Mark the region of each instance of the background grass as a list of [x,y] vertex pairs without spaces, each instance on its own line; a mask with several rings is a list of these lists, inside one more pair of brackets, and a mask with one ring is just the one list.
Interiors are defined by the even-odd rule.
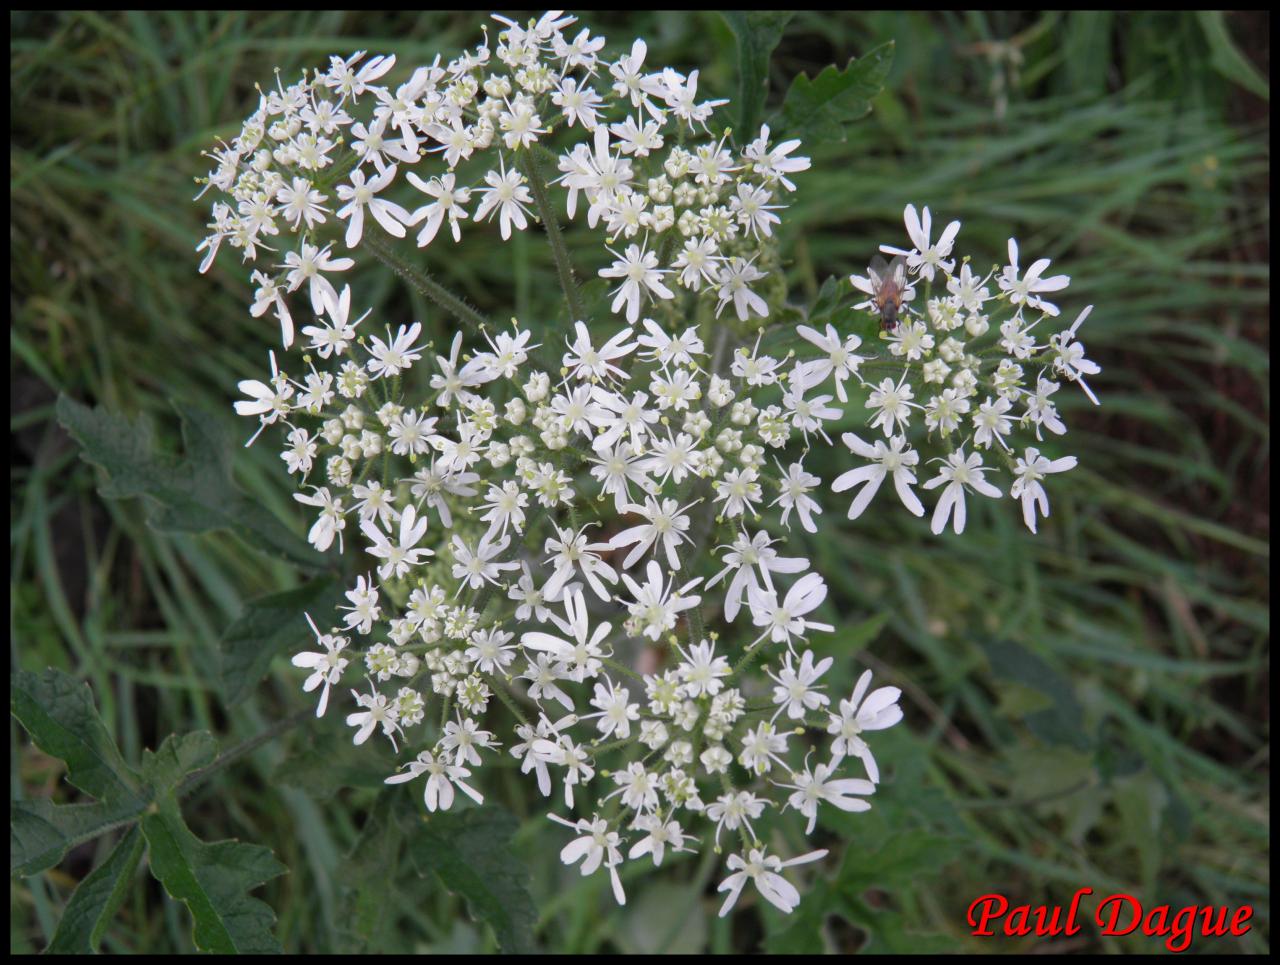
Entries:
[[[1034,538],[1007,512],[978,515],[963,538],[934,538],[903,512],[825,530],[808,548],[832,583],[844,673],[862,662],[904,687],[907,726],[885,735],[886,783],[871,814],[823,826],[845,860],[817,884],[794,922],[764,911],[716,921],[704,869],[687,862],[650,879],[627,910],[611,906],[597,881],[562,876],[544,817],[528,813],[517,844],[533,873],[544,947],[562,951],[796,948],[817,934],[830,950],[954,948],[983,951],[1156,949],[1151,939],[971,939],[963,915],[972,897],[997,889],[1026,902],[1066,902],[1078,886],[1132,891],[1149,903],[1253,903],[1255,928],[1245,937],[1202,946],[1256,952],[1269,948],[1269,197],[1268,16],[1161,13],[797,14],[772,62],[775,97],[795,75],[897,40],[889,86],[845,143],[817,144],[786,224],[796,256],[788,278],[793,301],[808,301],[826,276],[861,268],[880,241],[898,237],[906,201],[962,221],[965,250],[996,261],[1010,233],[1073,276],[1069,311],[1095,304],[1085,335],[1105,405],[1063,404],[1082,469],[1055,483],[1053,517]],[[302,706],[295,675],[282,666],[252,699],[228,714],[217,692],[217,637],[250,596],[295,584],[290,568],[246,552],[231,536],[166,537],[147,530],[137,504],[104,502],[51,411],[56,392],[151,417],[173,434],[172,398],[229,414],[235,380],[257,373],[276,332],[244,311],[249,291],[231,258],[200,279],[194,250],[206,211],[191,200],[203,150],[257,103],[252,85],[360,47],[422,59],[475,41],[477,16],[433,14],[11,13],[11,668],[61,667],[86,679],[129,760],[171,732],[207,727],[231,744]],[[265,747],[209,784],[187,812],[203,838],[233,836],[270,846],[292,872],[259,892],[277,911],[286,950],[337,949],[346,862],[371,799],[367,792],[307,793],[275,779],[301,738]],[[556,305],[535,282],[549,262],[531,238],[496,253],[480,245],[431,250],[431,267],[483,309],[553,319]],[[733,37],[716,14],[586,16],[616,44],[643,35],[662,62],[703,69],[705,90],[729,97],[736,88]],[[493,947],[448,894],[426,885],[396,887],[384,948],[444,951]],[[59,868],[11,887],[11,949],[42,949],[71,889],[106,853],[106,841],[73,850]],[[188,919],[150,881],[127,900],[104,943],[112,951],[190,951]],[[238,480],[253,496],[301,526],[276,455],[262,445],[237,457]],[[57,765],[34,750],[11,723],[11,788],[14,796],[64,794]],[[368,279],[363,289],[379,307],[406,295]],[[442,329],[439,313],[414,302],[413,312]]]

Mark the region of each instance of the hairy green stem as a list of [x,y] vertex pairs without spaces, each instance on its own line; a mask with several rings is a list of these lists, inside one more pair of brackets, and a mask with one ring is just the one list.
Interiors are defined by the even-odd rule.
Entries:
[[557,271],[572,321],[586,321],[566,244],[547,190],[547,185],[542,173],[540,163],[532,151],[525,151],[520,154],[521,165],[530,183],[531,190],[552,251]]
[[403,260],[378,238],[366,235],[363,243],[381,261],[427,298],[460,320],[478,328],[491,324],[487,318],[463,299],[435,281],[423,271]]
[[185,795],[213,774],[309,719],[314,717],[314,712],[307,708],[280,720],[259,734],[245,740],[221,754],[210,764],[187,775],[179,784],[176,792],[178,796]]

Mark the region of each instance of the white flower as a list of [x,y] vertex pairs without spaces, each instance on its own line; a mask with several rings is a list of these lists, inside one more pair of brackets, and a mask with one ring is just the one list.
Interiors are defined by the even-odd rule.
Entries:
[[961,225],[959,221],[950,222],[939,237],[936,243],[931,241],[931,216],[927,205],[923,210],[923,215],[918,214],[914,205],[908,204],[904,211],[904,219],[908,235],[915,248],[909,251],[882,244],[879,249],[884,253],[905,256],[908,268],[916,272],[928,281],[933,281],[936,269],[941,269],[945,274],[950,275],[955,263],[947,258],[953,247],[955,238]]
[[767,303],[748,286],[766,277],[766,273],[759,270],[751,261],[734,255],[721,265],[716,281],[718,288],[717,318],[726,305],[732,302],[739,321],[747,321],[753,313],[761,317],[767,317],[769,312]]
[[464,651],[464,657],[473,664],[475,670],[482,673],[503,674],[505,670],[515,659],[515,648],[508,645],[515,635],[511,632],[494,627],[475,631],[469,638],[470,646]]
[[1012,428],[1012,419],[1008,414],[1013,405],[1008,398],[1001,396],[993,400],[989,397],[980,405],[977,412],[971,417],[975,428],[973,439],[975,445],[988,449],[993,441],[997,442],[1004,448],[1008,449],[1003,437],[1009,434]]
[[257,380],[244,380],[238,383],[238,390],[250,398],[235,402],[233,407],[237,414],[243,416],[258,416],[260,421],[259,429],[247,443],[246,447],[252,444],[265,427],[289,415],[292,408],[287,400],[293,395],[293,388],[285,378],[281,376],[277,367],[274,351],[270,351],[269,355],[272,372],[270,385]]
[[326,220],[325,215],[330,210],[322,206],[321,202],[327,200],[327,196],[320,193],[308,179],[294,176],[290,185],[281,184],[276,193],[276,199],[282,206],[281,210],[296,232],[301,221],[305,220],[309,230]]
[[1065,289],[1071,280],[1067,275],[1058,275],[1047,278],[1041,277],[1051,263],[1049,259],[1040,259],[1034,262],[1020,278],[1018,261],[1019,253],[1017,241],[1011,238],[1008,242],[1009,265],[1005,266],[997,281],[1000,289],[1008,294],[1010,302],[1015,305],[1025,304],[1052,316],[1060,314],[1057,306],[1040,298],[1040,293],[1051,293]]
[[682,682],[682,688],[686,696],[693,698],[713,696],[721,691],[724,685],[723,678],[732,673],[728,661],[723,655],[716,656],[714,643],[703,640],[686,650],[681,650],[683,660],[677,668],[677,673]]
[[437,755],[427,750],[418,753],[416,760],[407,763],[408,772],[393,775],[385,779],[386,784],[396,784],[409,781],[425,773],[429,775],[424,792],[424,800],[428,811],[449,810],[454,800],[456,787],[478,804],[483,804],[484,797],[462,779],[470,777],[470,770],[458,764],[451,764],[444,754]]
[[308,534],[308,540],[320,553],[328,550],[336,536],[338,538],[341,552],[341,533],[345,526],[344,512],[341,499],[332,495],[327,487],[322,487],[315,490],[314,496],[296,492],[293,497],[297,502],[321,508],[321,512]]
[[474,550],[457,534],[452,537],[450,545],[455,561],[451,571],[454,578],[460,581],[459,592],[464,584],[478,590],[487,582],[495,584],[501,571],[517,569],[519,565],[517,561],[503,561],[496,559],[509,545],[509,537],[504,536],[496,541],[491,540],[491,533],[486,533]]
[[303,690],[308,693],[322,686],[322,690],[316,713],[316,717],[322,717],[326,710],[331,686],[337,684],[349,661],[340,654],[348,646],[349,638],[335,634],[321,634],[310,615],[305,613],[306,618],[320,645],[325,648],[323,652],[302,652],[295,655],[291,661],[294,666],[313,670],[312,674],[304,681]]
[[820,764],[811,772],[806,768],[792,775],[795,784],[776,783],[780,787],[794,790],[788,799],[788,804],[809,819],[805,834],[812,834],[815,826],[819,802],[825,801],[846,812],[868,811],[871,805],[861,797],[873,794],[877,786],[871,781],[863,779],[830,779],[835,765]]
[[893,436],[887,446],[882,440],[877,440],[873,448],[851,432],[840,437],[847,447],[860,457],[873,461],[872,465],[846,471],[832,482],[832,491],[839,493],[860,484],[862,488],[850,505],[847,518],[854,519],[860,516],[887,476],[892,475],[896,492],[906,508],[916,516],[924,515],[924,507],[912,489],[916,482],[914,468],[919,462],[918,452],[907,448],[904,436]]
[[349,322],[351,298],[351,287],[345,284],[340,296],[333,298],[327,290],[323,295],[325,310],[330,319],[330,324],[317,326],[304,326],[301,331],[312,340],[310,345],[322,359],[328,359],[332,355],[341,355],[346,352],[356,336],[355,327],[367,317],[371,310],[367,310],[362,316],[353,322]]
[[702,578],[697,578],[676,589],[673,580],[669,585],[663,577],[661,568],[656,561],[650,560],[646,567],[647,583],[639,584],[626,573],[621,573],[621,578],[634,598],[628,605],[629,614],[639,627],[641,632],[651,640],[657,640],[661,634],[672,629],[675,625],[680,613],[701,603],[701,596],[685,595],[702,582]]
[[603,737],[609,737],[615,735],[617,739],[624,739],[630,736],[631,722],[639,719],[639,704],[629,703],[629,691],[623,686],[615,684],[606,675],[604,683],[597,682],[594,686],[594,695],[589,704],[599,709],[599,713],[583,715],[580,719],[584,720],[597,718],[597,727]]
[[770,130],[767,125],[762,125],[759,137],[748,144],[744,153],[747,158],[752,161],[757,171],[770,180],[776,180],[788,191],[795,191],[795,185],[785,176],[807,170],[811,167],[810,158],[802,156],[788,157],[802,144],[798,139],[788,140],[769,150],[768,145]]
[[618,581],[618,574],[599,554],[610,549],[610,543],[589,543],[585,534],[586,527],[576,531],[563,529],[556,525],[557,537],[547,537],[543,551],[553,555],[548,561],[555,568],[543,591],[550,597],[556,597],[571,578],[579,571],[600,601],[607,603],[612,602],[612,594],[602,581],[615,585]]
[[524,632],[521,637],[521,645],[527,649],[549,653],[561,663],[565,677],[579,682],[598,673],[605,655],[602,645],[612,628],[609,622],[598,623],[593,634],[590,630],[585,600],[580,588],[566,592],[563,603],[567,620],[562,620],[549,612],[550,621],[564,634],[563,638],[539,631]]
[[936,534],[941,534],[954,510],[953,527],[957,534],[963,532],[966,519],[965,493],[967,488],[990,498],[999,498],[1002,494],[1000,490],[984,480],[987,467],[983,467],[981,454],[972,453],[967,456],[961,448],[950,454],[937,475],[924,483],[923,488],[932,489],[945,484],[946,486],[935,510],[931,523],[931,530]]
[[363,694],[353,690],[351,695],[356,698],[357,705],[366,709],[348,715],[346,719],[348,726],[356,727],[357,731],[353,738],[353,744],[362,745],[379,725],[395,747],[394,733],[399,729],[397,710],[384,694],[374,691],[368,694]]
[[810,620],[806,616],[820,605],[826,597],[828,587],[818,573],[808,573],[801,577],[788,591],[783,602],[779,603],[776,592],[752,586],[748,588],[748,601],[754,625],[765,629],[757,641],[767,636],[774,642],[791,644],[792,636],[799,636],[808,630],[815,629],[830,632],[834,629],[831,625]]
[[312,309],[318,315],[325,309],[326,296],[336,302],[338,295],[332,284],[322,273],[348,270],[356,264],[352,258],[335,258],[330,255],[330,245],[322,249],[303,241],[300,251],[290,251],[286,253],[283,267],[289,269],[287,277],[289,291],[296,291],[304,282],[308,283]]
[[1010,489],[1011,497],[1021,500],[1024,522],[1032,533],[1036,533],[1036,511],[1046,518],[1050,514],[1047,495],[1040,481],[1047,474],[1068,471],[1077,465],[1077,457],[1071,456],[1051,460],[1041,454],[1036,447],[1027,447],[1024,456],[1017,459],[1014,471],[1016,478]]
[[493,739],[494,735],[490,732],[479,730],[478,726],[472,718],[468,717],[457,721],[446,721],[444,732],[440,740],[440,748],[455,751],[455,764],[470,764],[478,766],[483,762],[475,748],[490,749],[498,746]]
[[588,329],[583,322],[579,321],[574,324],[575,338],[571,343],[566,340],[570,350],[563,357],[563,364],[575,378],[586,381],[613,377],[626,382],[628,374],[613,363],[633,352],[636,346],[634,342],[626,342],[632,333],[631,327],[627,326],[613,336],[598,350],[593,347]]
[[626,316],[628,323],[633,324],[639,319],[641,298],[647,295],[652,298],[665,299],[674,298],[674,293],[663,283],[662,276],[670,271],[658,268],[658,258],[655,252],[645,250],[639,245],[633,244],[628,246],[622,256],[610,250],[616,261],[609,267],[600,269],[598,273],[602,278],[619,278],[624,280],[613,292],[615,296],[610,309],[617,314],[621,306],[626,305]]
[[528,224],[527,218],[528,210],[525,206],[534,201],[527,185],[527,180],[518,170],[506,171],[504,162],[500,157],[500,171],[486,171],[485,182],[489,187],[476,189],[483,195],[474,215],[477,221],[486,219],[495,210],[499,211],[500,233],[504,241],[510,240],[512,224],[519,230],[524,230]]
[[550,819],[577,832],[581,835],[561,850],[560,857],[563,864],[571,865],[581,860],[580,872],[583,876],[590,875],[603,864],[609,871],[614,896],[619,905],[625,905],[625,896],[617,870],[623,859],[619,849],[620,838],[617,832],[609,829],[608,822],[596,815],[591,819],[581,819],[576,822],[570,822],[555,815],[549,815]]
[[696,327],[687,327],[680,336],[669,335],[654,319],[643,319],[642,324],[648,334],[639,336],[637,340],[639,345],[649,350],[649,357],[664,366],[683,365],[694,366],[694,356],[706,355],[705,347]]
[[656,500],[649,496],[643,505],[634,504],[626,508],[628,512],[644,516],[648,522],[620,531],[609,541],[609,548],[616,549],[631,546],[631,550],[621,564],[623,569],[629,569],[651,548],[660,542],[670,568],[674,570],[680,569],[680,562],[676,552],[679,545],[687,540],[685,533],[690,525],[690,517],[685,514],[688,507],[679,507],[675,499]]
[[454,243],[461,241],[460,221],[466,220],[469,216],[464,206],[470,201],[471,189],[466,187],[457,187],[455,175],[450,172],[426,182],[413,172],[405,174],[411,184],[434,200],[412,212],[406,222],[412,226],[425,221],[416,239],[418,247],[424,247],[431,243],[447,216]]
[[804,380],[809,386],[815,385],[832,375],[835,379],[837,399],[843,404],[848,401],[844,384],[851,376],[858,377],[858,368],[867,358],[855,353],[862,343],[858,335],[850,334],[842,341],[832,324],[827,324],[825,335],[806,325],[798,325],[795,330],[798,335],[827,354],[825,358],[814,359],[804,363],[809,372],[809,377]]
[[805,651],[801,658],[799,668],[793,667],[791,653],[787,654],[783,668],[776,675],[769,671],[765,671],[775,683],[773,702],[779,705],[772,719],[776,719],[785,709],[788,718],[795,720],[802,719],[807,711],[828,705],[830,700],[815,687],[816,682],[832,665],[834,658],[827,656],[815,664],[812,651]]
[[401,514],[398,543],[394,543],[370,520],[363,520],[361,530],[373,545],[367,550],[370,554],[385,561],[378,569],[379,576],[384,580],[403,577],[414,567],[423,565],[426,557],[434,555],[434,550],[416,546],[428,529],[428,520],[426,516],[418,518],[414,506],[408,505]]
[[878,413],[870,424],[871,428],[881,428],[887,438],[906,429],[909,423],[910,409],[919,406],[912,401],[914,394],[910,386],[906,384],[906,372],[896,386],[892,379],[887,377],[871,392],[865,405],[869,409],[879,409]]
[[817,533],[817,527],[812,516],[822,514],[822,509],[818,502],[807,494],[821,484],[821,479],[806,471],[801,461],[789,465],[786,471],[779,480],[781,491],[779,495],[770,505],[782,505],[780,523],[789,529],[790,525],[788,519],[793,508],[796,512],[802,527],[806,532]]
[[864,763],[868,776],[873,783],[879,783],[878,767],[869,747],[861,736],[862,732],[885,729],[899,722],[903,715],[897,702],[901,693],[898,687],[881,687],[868,693],[873,672],[866,670],[859,678],[850,698],[841,700],[839,706],[840,714],[828,714],[829,724],[826,732],[835,736],[832,746],[833,766],[846,755],[858,757]]
[[715,843],[718,847],[718,841],[721,830],[735,831],[741,826],[745,826],[751,834],[752,838],[756,837],[751,821],[760,817],[769,802],[745,790],[737,792],[726,792],[705,808],[708,819],[716,823]]
[[1076,332],[1091,312],[1093,306],[1086,306],[1068,329],[1050,338],[1050,343],[1056,354],[1053,364],[1054,370],[1063,374],[1069,379],[1078,383],[1094,405],[1100,404],[1097,397],[1084,380],[1082,376],[1098,374],[1101,370],[1098,364],[1086,358],[1083,344],[1075,340]]
[[816,861],[826,856],[828,850],[824,849],[808,853],[784,862],[775,856],[766,854],[764,849],[752,849],[745,859],[737,854],[730,855],[726,864],[732,872],[719,886],[717,891],[730,891],[718,914],[723,918],[733,908],[747,882],[752,881],[762,896],[781,911],[788,914],[799,904],[800,896],[796,888],[778,873],[782,868]]
[[766,588],[771,591],[775,588],[770,575],[775,572],[788,574],[801,572],[809,567],[809,560],[797,557],[782,557],[771,547],[776,540],[770,539],[767,532],[761,531],[749,538],[743,531],[729,547],[722,559],[726,566],[708,581],[708,588],[713,587],[730,572],[734,573],[726,589],[724,607],[725,620],[732,623],[740,609],[742,598],[750,587],[760,587],[756,577],[757,567]]
[[741,751],[737,760],[742,766],[759,775],[766,773],[776,764],[782,767],[786,766],[780,755],[787,753],[786,743],[789,732],[778,732],[773,723],[761,721],[741,738]]
[[344,241],[349,249],[359,245],[363,232],[364,216],[366,208],[382,228],[395,238],[403,238],[406,233],[405,224],[413,224],[413,217],[399,204],[376,196],[394,180],[397,169],[393,164],[367,182],[365,173],[358,168],[350,173],[350,185],[341,185],[336,188],[337,197],[347,203],[336,212],[339,219],[349,219]]
[[674,852],[693,850],[685,847],[686,836],[680,824],[673,820],[665,821],[656,814],[640,814],[632,825],[633,829],[645,831],[646,835],[629,849],[627,857],[635,860],[647,854],[652,855],[654,866],[660,866],[668,846]]
[[367,368],[375,378],[384,378],[398,375],[421,358],[420,347],[415,344],[421,332],[422,324],[415,322],[409,326],[400,325],[393,339],[388,328],[387,342],[376,336],[371,336],[369,352],[371,356],[367,363]]
[[353,606],[339,608],[347,610],[346,624],[349,629],[354,629],[364,635],[371,632],[373,622],[380,616],[379,595],[378,589],[372,586],[366,575],[357,578],[357,587],[344,593]]

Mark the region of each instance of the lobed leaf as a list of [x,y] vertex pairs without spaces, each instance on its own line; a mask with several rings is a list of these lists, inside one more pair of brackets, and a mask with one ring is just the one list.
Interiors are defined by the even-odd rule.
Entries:
[[98,801],[61,806],[48,800],[11,801],[11,874],[30,876],[58,864],[68,849],[140,814],[148,799],[138,785],[138,776],[127,766],[98,713],[87,685],[51,668],[40,674],[18,670],[11,683],[11,712],[42,751],[65,762],[68,782]]
[[11,713],[28,732],[36,745],[44,752],[65,762],[68,769],[67,779],[73,785],[88,794],[105,801],[119,801],[137,797],[137,775],[127,766],[97,711],[88,685],[50,667],[41,674],[18,670],[11,683]]
[[789,11],[724,11],[722,15],[735,35],[738,47],[740,84],[738,124],[739,139],[749,139],[754,136],[768,91],[768,72],[769,60],[793,14]]
[[11,875],[27,877],[56,866],[70,848],[139,817],[146,805],[143,800],[130,798],[122,801],[61,805],[43,799],[11,801]]
[[46,952],[52,954],[88,954],[96,952],[106,928],[118,910],[133,879],[143,852],[143,837],[137,825],[131,827],[105,860],[79,883],[65,908]]
[[229,954],[277,953],[282,950],[272,931],[276,916],[269,905],[248,895],[249,891],[286,871],[269,849],[232,840],[208,843],[198,840],[185,824],[172,797],[142,821],[142,831],[148,843],[150,869],[170,896],[185,903],[193,918],[193,943],[202,951]]
[[245,495],[233,482],[227,453],[231,446],[220,424],[206,411],[180,406],[185,454],[179,458],[159,451],[150,425],[144,419],[132,420],[99,407],[92,409],[62,394],[56,405],[58,420],[83,448],[82,457],[102,470],[106,477],[99,487],[100,494],[109,499],[143,498],[151,525],[162,531],[199,533],[214,530],[230,530],[251,546],[313,569],[323,565],[323,558],[259,503]]
[[893,60],[894,42],[890,41],[873,49],[860,58],[851,59],[843,71],[830,64],[811,80],[804,72],[795,77],[784,101],[779,117],[778,127],[788,135],[802,138],[807,141],[844,141],[846,137],[845,125],[860,119],[870,112],[872,101],[882,90]]
[[486,922],[492,927],[503,952],[521,954],[534,951],[533,931],[538,911],[528,890],[529,875],[521,862],[510,853],[509,846],[517,825],[513,815],[497,807],[485,806],[460,812],[443,812],[427,817],[411,836],[410,853],[420,873],[433,872],[447,888],[465,899],[474,918]]

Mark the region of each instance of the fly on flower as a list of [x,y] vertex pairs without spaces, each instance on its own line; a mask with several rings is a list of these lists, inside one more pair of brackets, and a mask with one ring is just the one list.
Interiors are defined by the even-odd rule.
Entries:
[[891,332],[897,328],[899,314],[903,311],[904,296],[907,288],[906,265],[903,255],[895,256],[891,263],[886,263],[883,257],[875,255],[867,269],[872,288],[872,307],[880,316],[882,331]]

